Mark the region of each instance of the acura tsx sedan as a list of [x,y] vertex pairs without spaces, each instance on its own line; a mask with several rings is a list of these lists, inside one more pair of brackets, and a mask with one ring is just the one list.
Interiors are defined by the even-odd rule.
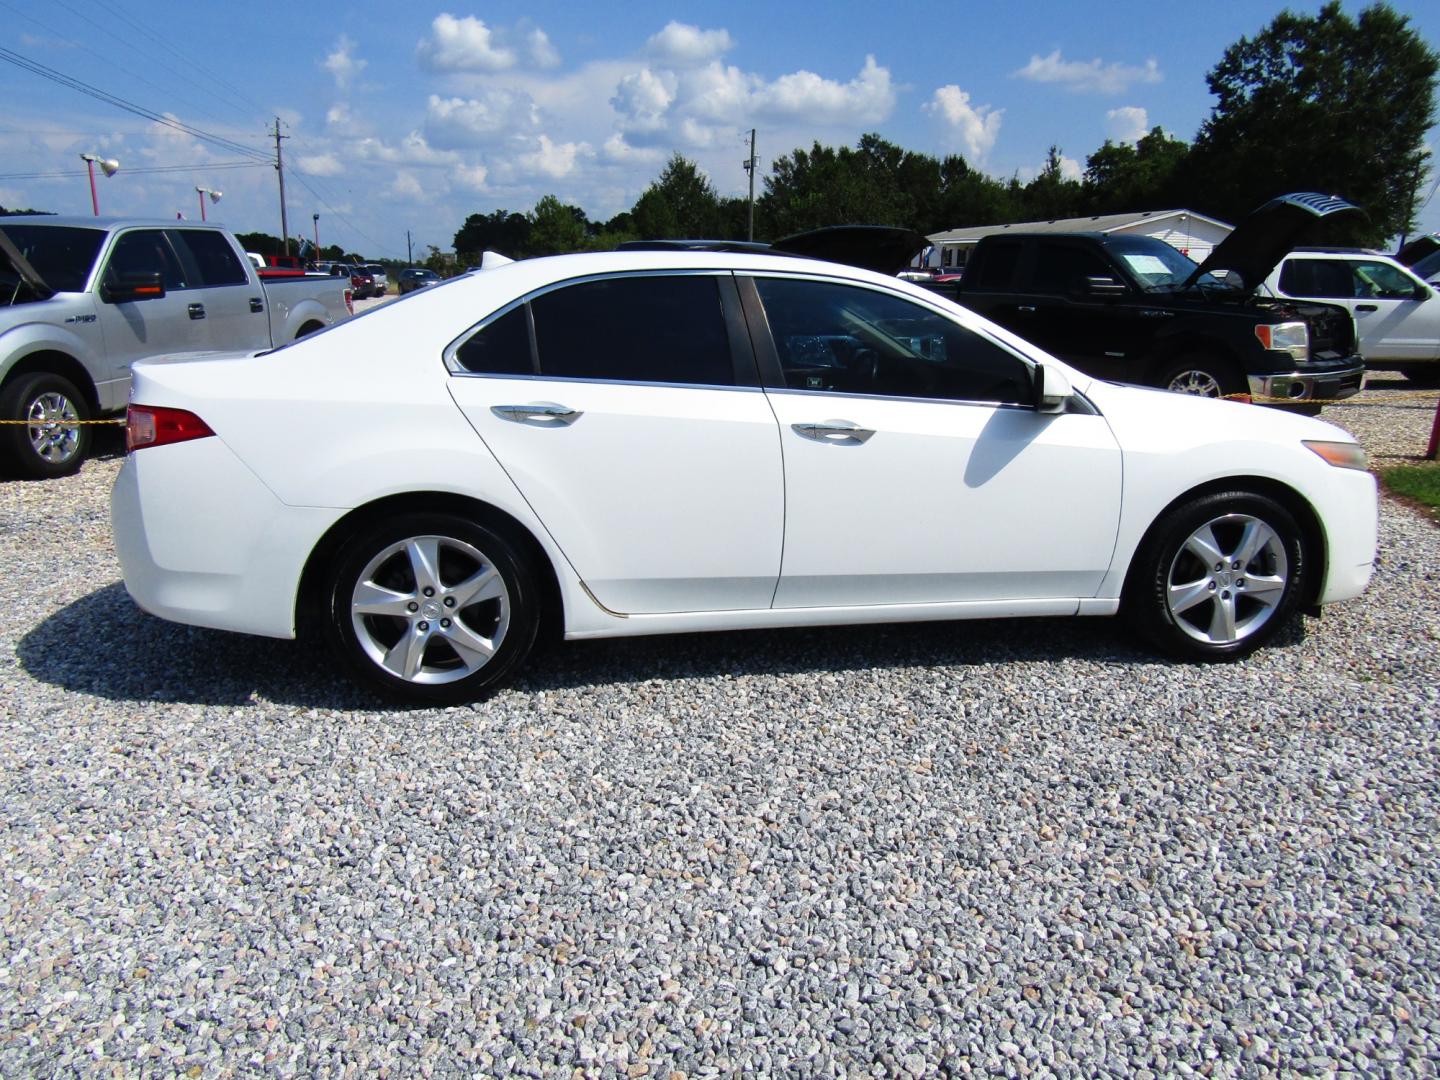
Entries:
[[1092,379],[937,294],[893,277],[813,258],[695,249],[578,254],[510,263],[469,274],[270,352],[137,362],[128,417],[128,454],[112,493],[114,532],[128,592],[146,612],[180,622],[280,638],[320,633],[354,674],[377,688],[420,702],[470,701],[513,673],[546,625],[570,639],[708,630],[1021,616],[1124,615],[1151,647],[1185,659],[1243,657],[1304,611],[1359,595],[1370,578],[1377,537],[1377,488],[1355,441],[1315,418]]

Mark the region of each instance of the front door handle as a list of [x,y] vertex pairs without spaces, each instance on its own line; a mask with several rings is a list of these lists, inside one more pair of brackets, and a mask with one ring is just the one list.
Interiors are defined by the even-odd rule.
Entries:
[[253,297],[249,299],[249,308],[252,313],[262,313],[264,309],[263,301],[259,298]]
[[1017,305],[1017,311],[1023,313],[1033,313],[1036,311],[1036,307],[1032,305]]
[[828,420],[816,423],[796,423],[791,425],[793,430],[801,436],[821,442],[842,444],[849,443],[864,443],[874,434],[874,429],[865,429],[849,421],[837,420]]
[[188,315],[191,320],[202,320],[207,316],[203,304],[198,302],[188,304]]
[[1355,310],[1358,312],[1374,312],[1378,310],[1378,305],[1372,304],[1357,304]]
[[491,412],[502,419],[523,423],[530,420],[551,421],[561,425],[570,423],[582,415],[581,411],[556,403],[542,402],[520,405],[499,405],[491,407]]

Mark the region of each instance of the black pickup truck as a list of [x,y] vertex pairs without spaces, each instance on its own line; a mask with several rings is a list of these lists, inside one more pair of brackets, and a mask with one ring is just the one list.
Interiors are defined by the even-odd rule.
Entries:
[[1254,290],[1302,236],[1320,220],[1361,213],[1352,205],[1333,197],[1304,193],[1275,198],[1250,216],[1199,265],[1159,238],[1084,233],[1022,233],[985,236],[978,242],[952,295],[956,300],[1086,372],[1104,378],[1217,397],[1242,394],[1297,403],[1349,397],[1361,389],[1364,373],[1351,314],[1340,306],[1256,296]]

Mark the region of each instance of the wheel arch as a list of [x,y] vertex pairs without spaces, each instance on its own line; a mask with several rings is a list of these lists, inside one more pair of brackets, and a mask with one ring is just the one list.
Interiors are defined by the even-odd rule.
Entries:
[[1155,515],[1130,554],[1121,595],[1123,604],[1132,594],[1139,556],[1165,521],[1177,508],[1194,499],[1223,491],[1241,491],[1273,498],[1294,516],[1302,531],[1302,536],[1311,564],[1301,602],[1302,610],[1313,611],[1324,584],[1328,555],[1325,532],[1317,512],[1299,492],[1282,482],[1264,476],[1238,475],[1214,479],[1187,490],[1172,500]]
[[528,527],[503,510],[481,500],[449,492],[416,491],[390,495],[354,508],[333,524],[318,541],[307,559],[301,576],[296,605],[296,629],[299,636],[313,636],[317,617],[323,615],[325,570],[346,540],[357,530],[377,520],[407,513],[454,513],[501,532],[528,556],[537,570],[541,597],[541,634],[546,641],[560,640],[564,625],[563,596],[554,565],[544,548]]
[[92,417],[100,412],[97,389],[85,365],[69,354],[55,349],[41,349],[23,356],[11,365],[0,382],[0,386],[7,385],[17,378],[36,373],[54,374],[70,381],[84,396]]

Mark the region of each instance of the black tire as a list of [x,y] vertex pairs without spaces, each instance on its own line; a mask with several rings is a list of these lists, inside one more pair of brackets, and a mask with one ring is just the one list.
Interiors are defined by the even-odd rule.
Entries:
[[[1202,495],[1176,508],[1155,525],[1138,550],[1126,586],[1122,609],[1133,630],[1147,643],[1181,659],[1204,661],[1232,660],[1250,654],[1279,632],[1293,617],[1308,587],[1309,557],[1303,532],[1289,510],[1269,497],[1241,490]],[[1199,553],[1211,540],[1213,554],[1202,563]],[[1252,522],[1259,528],[1247,538],[1246,531]]]
[[7,420],[34,420],[34,424],[7,423],[0,426],[0,443],[4,449],[4,466],[11,475],[29,479],[48,479],[74,474],[88,455],[92,440],[92,428],[85,423],[67,424],[65,420],[88,421],[91,417],[89,403],[69,380],[54,374],[39,372],[14,377],[0,392],[0,418]]
[[1235,364],[1227,358],[1208,353],[1190,353],[1162,365],[1158,368],[1152,384],[1163,389],[1200,396],[1220,398],[1247,392],[1247,386]]
[[[503,534],[459,515],[417,512],[363,526],[337,553],[325,587],[325,636],[341,660],[362,681],[388,695],[413,704],[453,704],[477,700],[512,672],[532,651],[540,621],[540,590],[526,554]],[[377,606],[395,607],[400,613],[356,612],[356,602],[368,594]],[[430,594],[425,594],[427,576],[405,544],[414,540],[422,567],[435,562]],[[467,599],[464,586],[485,579],[484,598]],[[494,647],[487,660],[477,641]],[[498,588],[489,573],[498,574]]]

